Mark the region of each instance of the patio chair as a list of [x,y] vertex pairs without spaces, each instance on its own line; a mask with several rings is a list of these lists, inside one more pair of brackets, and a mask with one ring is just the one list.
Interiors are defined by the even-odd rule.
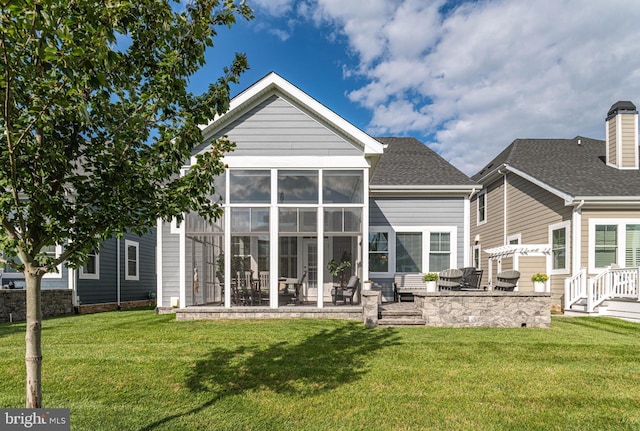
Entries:
[[355,276],[351,276],[344,290],[343,294],[343,298],[345,305],[348,299],[350,303],[353,306],[353,301],[359,289],[360,285],[359,281],[359,277]]
[[520,272],[513,270],[507,270],[502,272],[497,275],[497,281],[494,289],[504,291],[514,291],[515,288],[520,277]]
[[438,290],[461,290],[461,285],[463,273],[461,269],[447,269],[439,272],[438,283]]
[[470,289],[479,290],[482,278],[483,270],[479,270],[473,267],[467,267],[462,269],[463,273],[461,284],[463,289]]

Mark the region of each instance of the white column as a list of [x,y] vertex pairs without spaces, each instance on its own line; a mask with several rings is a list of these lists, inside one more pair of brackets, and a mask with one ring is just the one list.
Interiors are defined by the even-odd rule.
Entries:
[[157,281],[156,290],[156,298],[157,306],[159,307],[163,306],[163,270],[162,272],[163,264],[162,260],[163,246],[163,238],[162,231],[163,223],[161,219],[157,219],[157,235],[156,258],[156,277]]
[[271,191],[270,224],[269,232],[270,244],[270,263],[269,267],[270,277],[269,286],[270,304],[270,308],[278,308],[278,291],[279,285],[278,280],[279,276],[278,272],[279,254],[279,217],[277,203],[277,169],[271,169]]
[[463,226],[463,266],[474,266],[471,257],[470,228],[471,219],[470,218],[470,199],[465,196],[463,203],[463,211],[464,215]]
[[317,292],[317,308],[323,308],[324,306],[323,302],[324,294],[324,269],[325,265],[324,260],[324,217],[322,193],[323,185],[323,170],[320,168],[318,180],[319,188],[319,204],[317,210],[317,266],[318,270],[317,281],[318,285]]

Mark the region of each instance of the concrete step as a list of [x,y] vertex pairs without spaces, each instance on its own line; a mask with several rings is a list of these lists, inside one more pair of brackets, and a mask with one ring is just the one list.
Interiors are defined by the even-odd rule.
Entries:
[[378,325],[381,326],[426,326],[426,321],[422,319],[408,318],[383,318],[378,320]]
[[386,310],[382,309],[379,314],[383,317],[399,317],[406,316],[410,317],[415,316],[420,317],[422,316],[422,312],[416,309],[414,310]]

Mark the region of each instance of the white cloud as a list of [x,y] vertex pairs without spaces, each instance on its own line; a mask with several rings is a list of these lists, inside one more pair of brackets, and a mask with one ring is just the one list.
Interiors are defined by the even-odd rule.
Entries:
[[578,134],[603,139],[604,118],[609,107],[618,100],[631,100],[640,106],[640,37],[636,28],[640,19],[640,3],[633,0],[612,0],[605,2],[585,0],[537,0],[528,2],[505,0],[451,1],[399,0],[258,0],[260,4],[282,13],[295,10],[299,19],[309,19],[323,31],[341,35],[354,55],[356,63],[343,65],[344,78],[355,78],[359,86],[348,93],[349,99],[372,111],[369,133],[419,136],[446,158],[468,174],[473,174],[516,138],[543,137],[571,138]]

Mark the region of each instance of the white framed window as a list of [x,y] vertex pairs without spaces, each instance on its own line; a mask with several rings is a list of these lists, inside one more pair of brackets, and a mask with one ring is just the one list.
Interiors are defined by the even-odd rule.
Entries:
[[593,273],[597,273],[612,265],[617,265],[621,267],[635,267],[640,266],[640,219],[589,219],[589,252],[588,256],[589,272]]
[[481,245],[479,244],[473,246],[473,253],[472,258],[473,260],[472,265],[477,269],[481,269],[481,257],[480,259],[481,253]]
[[549,243],[551,246],[551,274],[569,274],[570,272],[569,266],[570,246],[570,221],[560,222],[549,226]]
[[99,255],[94,249],[91,252],[87,254],[87,261],[83,266],[79,268],[79,279],[92,279],[96,280],[100,278],[100,274]]
[[522,242],[522,237],[521,233],[516,233],[518,234],[509,235],[507,238],[507,244],[510,245],[520,245]]
[[125,280],[131,280],[135,281],[139,280],[139,243],[135,241],[125,240]]
[[[62,253],[62,246],[58,245],[53,246],[46,246],[42,248],[42,253],[44,253],[48,256],[55,259],[59,257]],[[62,278],[62,264],[58,264],[56,272],[50,272],[44,275],[43,278]]]
[[415,227],[379,228],[372,227],[369,236],[369,258],[370,262],[369,271],[374,277],[391,276],[396,273],[415,273],[438,272],[445,269],[457,267],[457,228],[452,226],[421,226]]
[[477,226],[486,223],[487,219],[487,197],[486,190],[481,190],[477,195],[477,201],[476,199],[477,207]]

